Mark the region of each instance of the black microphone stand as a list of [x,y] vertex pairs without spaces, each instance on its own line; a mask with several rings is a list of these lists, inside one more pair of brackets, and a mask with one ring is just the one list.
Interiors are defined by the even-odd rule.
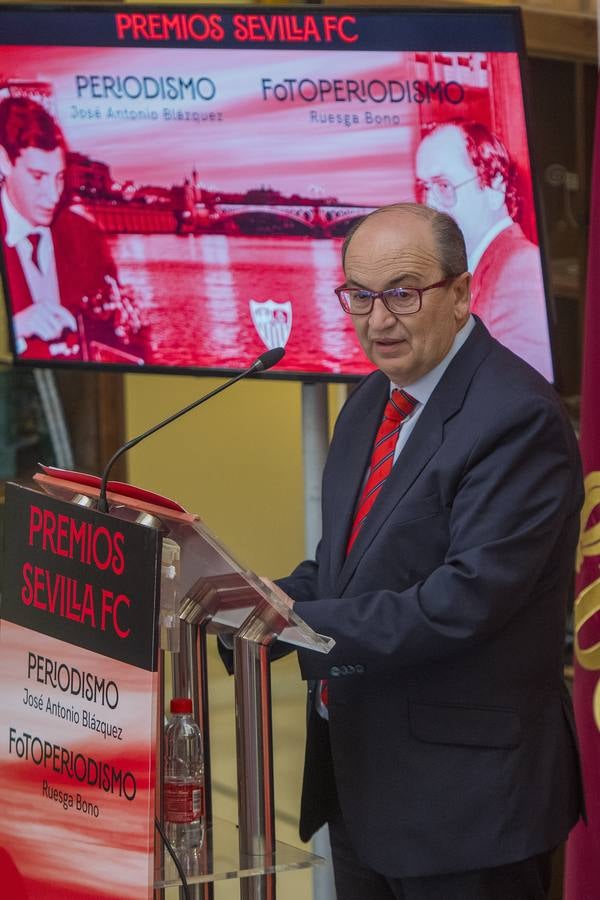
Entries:
[[117,449],[106,465],[103,472],[97,504],[98,511],[108,513],[107,487],[108,478],[113,465],[123,454],[143,440],[213,397],[249,375],[265,371],[277,363],[284,355],[284,348],[275,348],[262,354],[250,367],[221,385],[160,422],[141,434],[134,437]]

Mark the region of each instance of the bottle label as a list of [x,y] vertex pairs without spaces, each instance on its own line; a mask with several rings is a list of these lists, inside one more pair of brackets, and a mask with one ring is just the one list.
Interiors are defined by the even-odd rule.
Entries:
[[166,782],[164,787],[165,815],[165,821],[178,824],[187,824],[196,821],[204,815],[204,789],[201,783],[180,783]]

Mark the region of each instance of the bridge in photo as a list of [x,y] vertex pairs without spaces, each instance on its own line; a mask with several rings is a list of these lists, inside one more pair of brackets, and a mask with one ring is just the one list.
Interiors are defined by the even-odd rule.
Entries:
[[210,218],[211,230],[215,228],[232,233],[257,234],[292,234],[326,238],[344,236],[355,221],[370,212],[372,207],[320,204],[285,204],[217,203],[211,210]]

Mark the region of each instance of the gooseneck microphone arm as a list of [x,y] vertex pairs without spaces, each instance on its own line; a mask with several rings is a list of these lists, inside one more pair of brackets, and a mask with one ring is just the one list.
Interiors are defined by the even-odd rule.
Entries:
[[103,471],[97,506],[99,512],[108,512],[107,489],[108,477],[115,462],[126,452],[156,432],[249,375],[266,371],[281,360],[285,352],[283,348],[279,347],[267,351],[257,358],[255,362],[247,369],[227,381],[207,394],[197,399],[187,406],[168,417],[144,432],[131,439],[120,447],[111,457]]

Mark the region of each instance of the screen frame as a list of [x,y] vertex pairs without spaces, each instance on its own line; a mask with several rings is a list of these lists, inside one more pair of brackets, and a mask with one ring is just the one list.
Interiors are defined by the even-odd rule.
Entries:
[[[551,383],[560,391],[560,372],[557,349],[557,325],[556,306],[552,292],[547,253],[548,244],[542,194],[537,171],[537,161],[533,151],[532,124],[534,107],[528,70],[523,21],[520,7],[511,6],[479,6],[459,7],[338,5],[327,7],[340,15],[358,13],[374,17],[393,14],[399,17],[414,14],[448,16],[509,17],[515,38],[515,52],[518,56],[534,207],[536,219],[550,350],[554,378]],[[72,361],[23,359],[18,356],[9,297],[8,279],[3,252],[0,248],[0,274],[10,350],[15,368],[44,368],[68,371],[85,371],[218,377],[231,377],[242,372],[244,368],[236,368],[147,364],[137,366],[115,363],[102,363],[79,360]],[[41,5],[0,3],[0,18],[4,12],[21,13],[50,14],[54,12],[73,13],[97,12],[109,15],[127,9],[121,4],[45,4]],[[325,383],[356,384],[370,373],[352,374],[303,371],[284,371],[270,370],[256,377],[261,379],[281,381],[298,381],[302,383]],[[270,8],[248,5],[218,6],[211,4],[202,7],[203,13],[250,14],[254,10],[263,15],[273,13],[305,15],[308,13],[326,15],[325,7],[287,5]],[[156,4],[135,4],[135,12],[190,12],[190,6]],[[77,45],[46,43],[39,46],[92,46],[88,44]],[[304,52],[323,49],[320,47],[304,47]],[[4,41],[9,47],[11,41]]]
[[560,393],[561,385],[561,372],[558,353],[558,333],[557,310],[550,274],[550,266],[548,254],[549,242],[547,231],[547,223],[538,171],[538,163],[533,141],[533,122],[535,118],[532,85],[527,59],[527,55],[523,22],[520,6],[518,8],[519,16],[518,51],[527,139],[527,143],[530,165],[533,197],[538,233],[539,247],[547,317],[550,352],[554,377],[551,383]]

